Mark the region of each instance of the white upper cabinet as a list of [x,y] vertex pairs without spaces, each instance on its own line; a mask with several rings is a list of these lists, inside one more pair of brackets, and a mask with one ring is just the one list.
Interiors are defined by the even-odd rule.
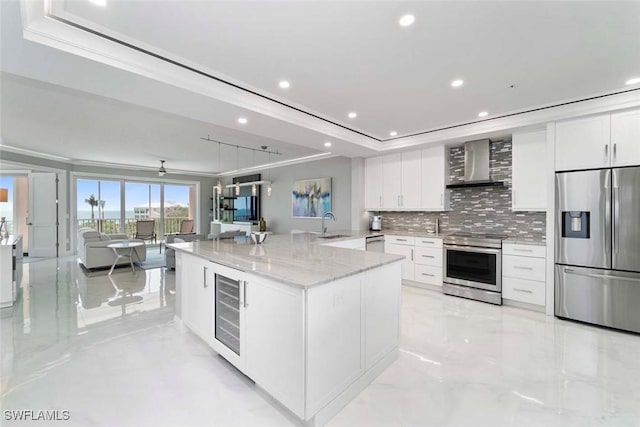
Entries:
[[422,176],[420,188],[421,196],[421,206],[423,210],[434,211],[443,211],[449,209],[449,201],[448,192],[445,187],[449,180],[449,167],[448,148],[443,145],[436,147],[423,149],[421,153],[421,162]]
[[444,145],[426,149],[369,158],[365,159],[365,209],[373,211],[379,210],[396,211],[410,210],[415,211],[443,211],[449,208],[448,192],[446,188],[449,178],[449,165],[448,150]]
[[409,209],[416,210],[421,209],[421,195],[420,188],[423,182],[421,168],[422,170],[421,159],[421,150],[406,152],[402,153],[402,191],[400,201],[400,207],[403,209]]
[[618,166],[640,165],[640,110],[636,110],[607,114],[571,120],[556,122],[556,171],[601,168],[605,167]]
[[611,133],[612,155],[612,166],[621,166],[640,165],[640,110],[635,110],[624,112],[611,114]]
[[556,152],[556,171],[587,169],[606,167],[610,166],[611,146],[610,114],[606,114],[571,120],[556,122],[555,148]]
[[513,148],[512,173],[512,211],[544,211],[546,207],[546,196],[545,173],[547,161],[546,138],[546,130],[514,133],[512,137]]
[[397,209],[401,207],[402,185],[402,154],[390,154],[382,157],[382,175],[383,179],[382,188],[382,198],[383,200],[382,207],[386,209]]
[[371,157],[365,159],[365,208],[368,210],[378,210],[382,208],[382,192],[383,184],[382,161],[382,157]]

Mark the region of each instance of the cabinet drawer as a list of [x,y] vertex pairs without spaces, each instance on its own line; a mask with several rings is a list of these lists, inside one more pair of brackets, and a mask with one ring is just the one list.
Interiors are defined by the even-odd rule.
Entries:
[[417,246],[415,247],[414,260],[415,264],[431,266],[442,268],[443,258],[443,249]]
[[546,247],[541,245],[537,245],[513,244],[504,242],[502,249],[503,255],[515,255],[520,256],[541,258],[545,258],[546,254]]
[[517,278],[542,282],[545,282],[545,259],[510,255],[503,255],[502,260],[503,260],[502,271],[503,276],[513,278]]
[[502,298],[532,304],[544,306],[545,304],[545,283],[534,281],[507,277],[503,279],[502,288]]
[[414,245],[415,238],[412,236],[389,235],[385,235],[385,242],[400,244],[409,245]]
[[417,246],[421,246],[435,248],[442,248],[443,244],[442,239],[438,238],[434,238],[416,237],[415,240],[415,245]]
[[416,264],[414,271],[414,280],[422,283],[440,286],[442,286],[442,277],[443,271],[442,267],[429,266]]

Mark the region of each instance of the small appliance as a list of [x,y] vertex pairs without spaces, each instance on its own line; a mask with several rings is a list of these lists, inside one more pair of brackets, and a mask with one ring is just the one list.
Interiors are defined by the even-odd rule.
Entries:
[[370,230],[373,231],[381,231],[382,227],[382,217],[377,215],[372,215],[374,216],[370,216]]

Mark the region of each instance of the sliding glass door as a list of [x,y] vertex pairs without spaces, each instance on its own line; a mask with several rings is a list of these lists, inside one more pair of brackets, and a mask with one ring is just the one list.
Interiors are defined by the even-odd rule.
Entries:
[[179,232],[182,221],[187,219],[196,220],[196,186],[192,184],[187,185],[141,182],[125,180],[110,180],[78,178],[76,182],[77,218],[77,228],[89,227],[95,230],[109,234],[116,233],[123,233],[130,237],[135,235],[137,221],[151,219],[155,220],[155,229],[157,240],[162,240],[165,234]]
[[77,214],[78,228],[87,227],[93,228],[94,230],[110,234],[122,232],[121,221],[121,186],[120,181],[94,180],[78,179],[76,188]]

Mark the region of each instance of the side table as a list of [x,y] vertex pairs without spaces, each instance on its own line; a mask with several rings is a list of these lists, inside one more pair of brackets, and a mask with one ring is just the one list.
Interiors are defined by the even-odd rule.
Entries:
[[[137,255],[134,248],[142,246],[145,244],[142,242],[115,242],[107,245],[107,246],[113,250],[116,257],[112,266],[108,274],[111,275],[119,259],[124,258],[128,258],[133,272],[135,272],[135,268],[133,262],[133,254]],[[128,252],[124,253],[117,252],[120,249],[128,249]]]

